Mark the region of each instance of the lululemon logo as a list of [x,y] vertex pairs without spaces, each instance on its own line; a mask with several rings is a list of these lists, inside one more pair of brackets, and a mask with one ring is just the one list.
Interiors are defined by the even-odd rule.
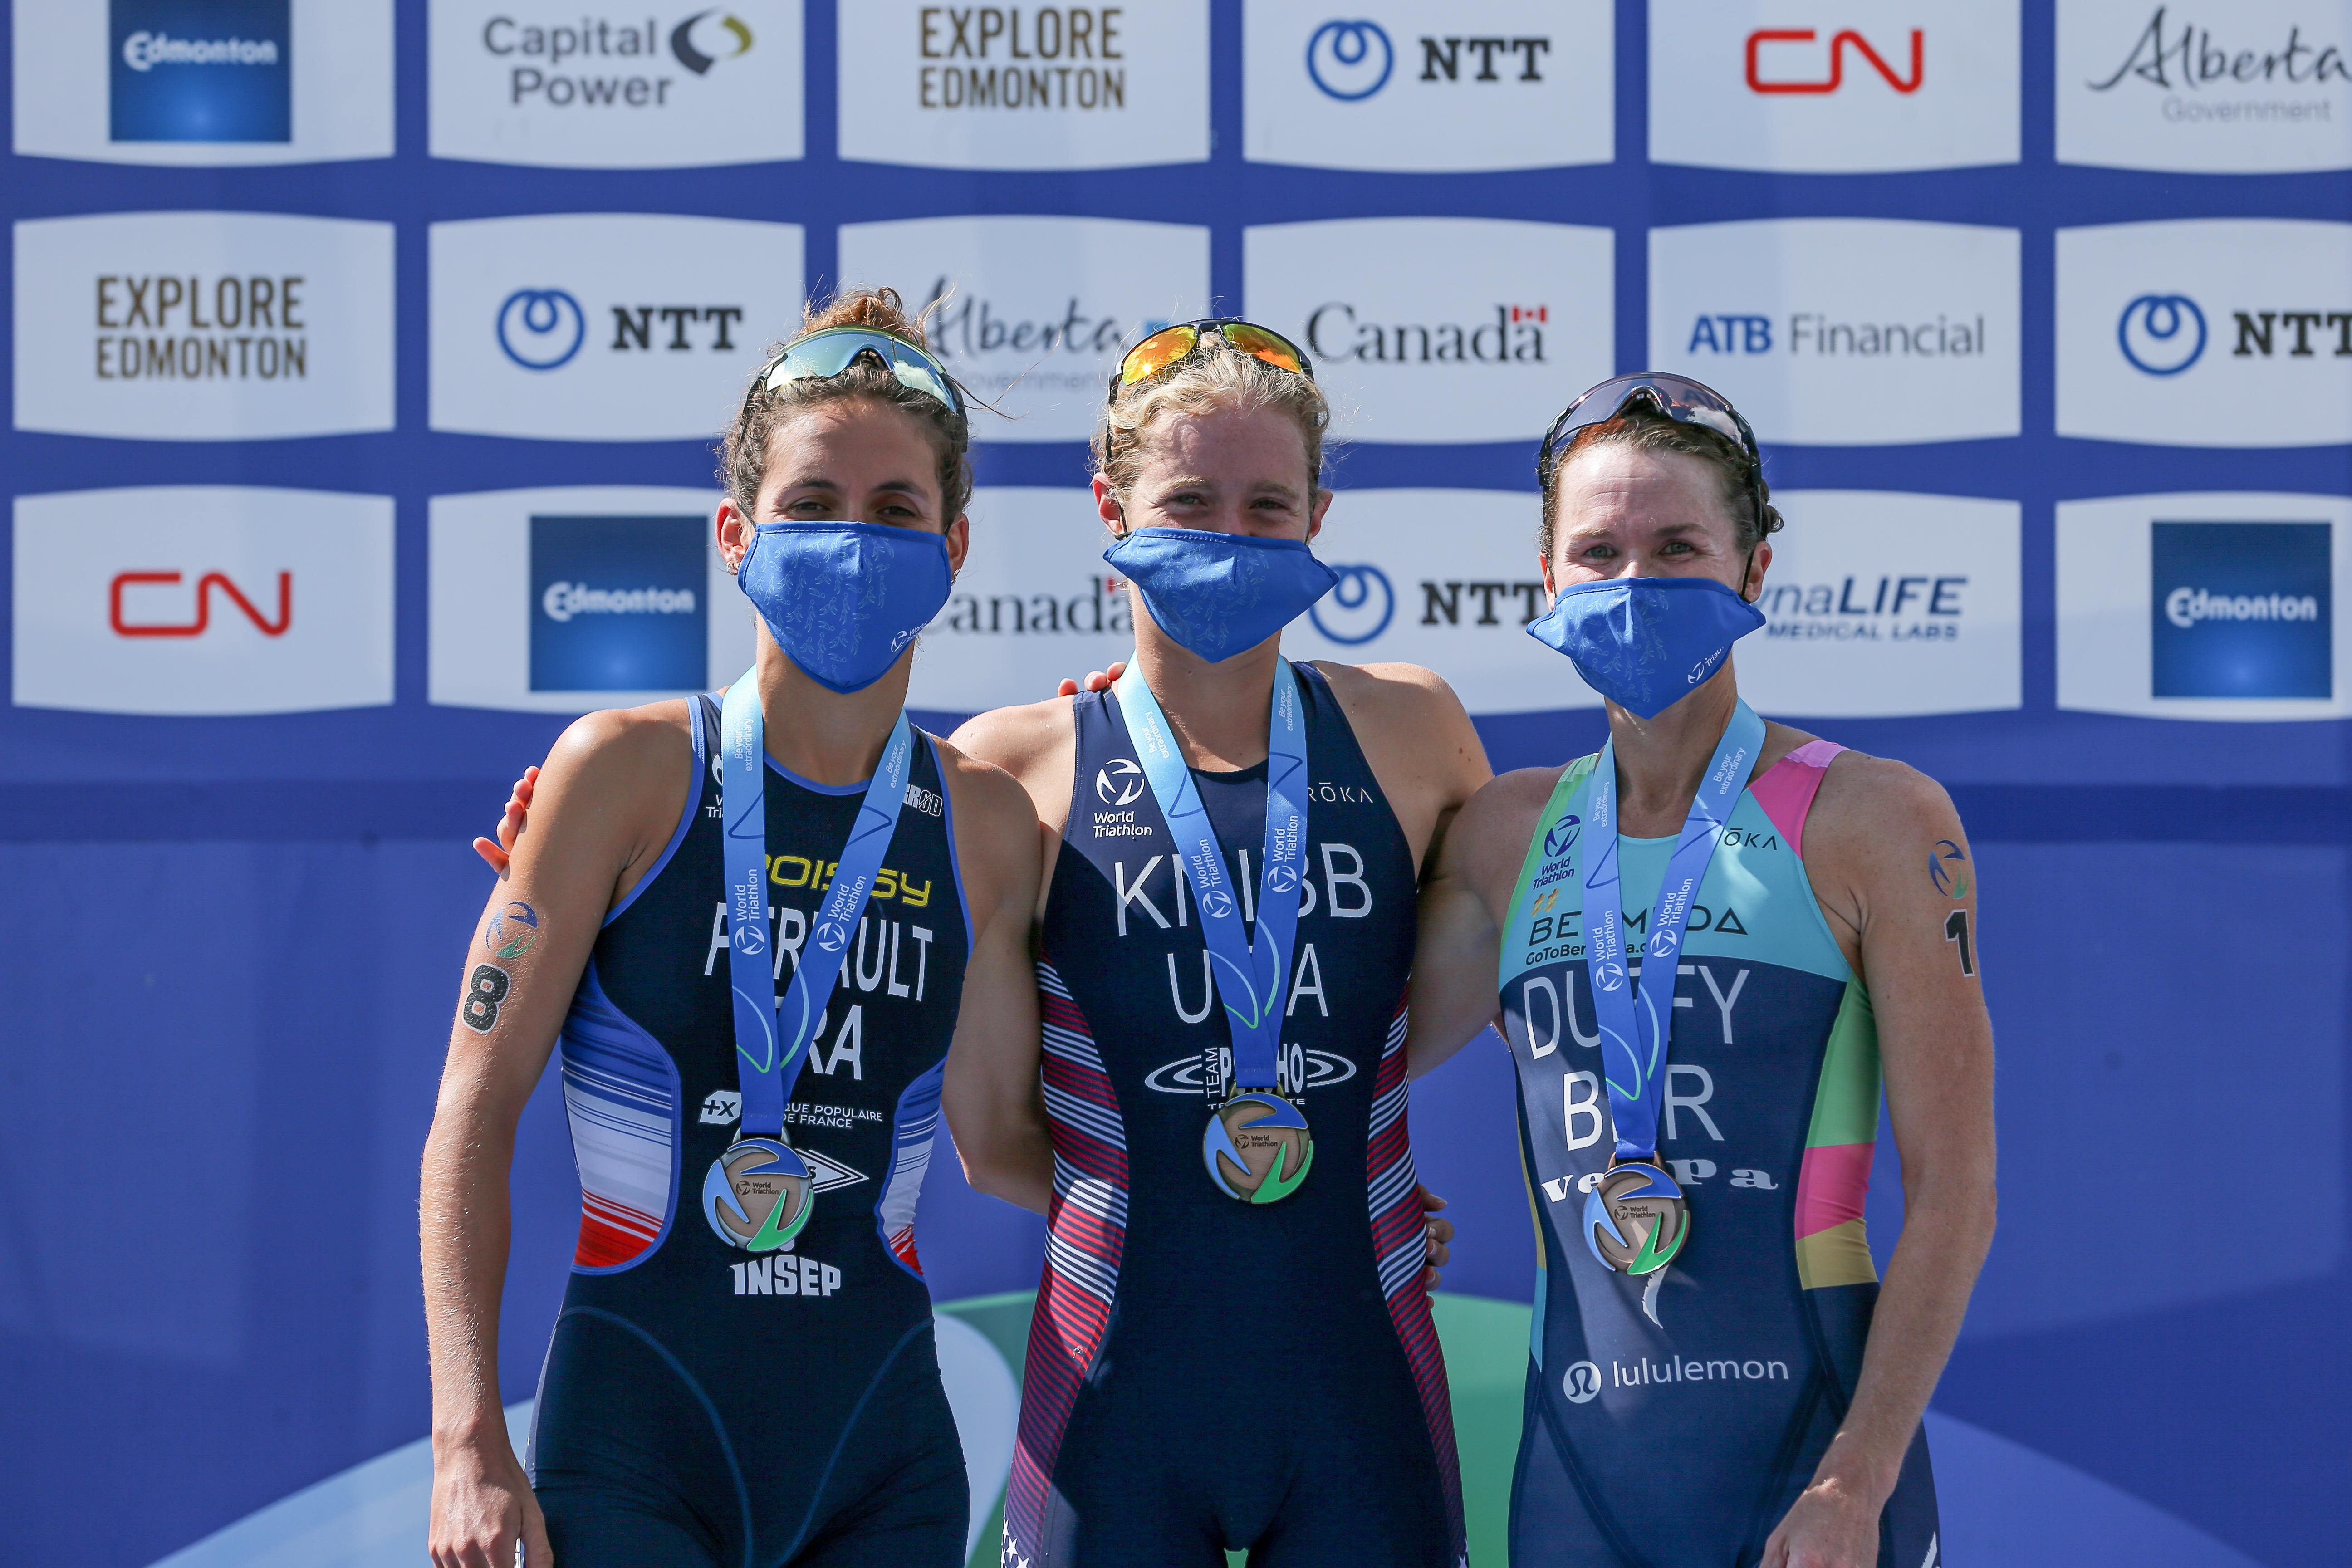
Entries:
[[1107,805],[1117,806],[1129,805],[1139,797],[1145,786],[1143,775],[1136,761],[1122,758],[1113,760],[1098,770],[1096,784],[1098,798]]
[[2199,361],[2207,342],[2207,325],[2200,307],[2186,296],[2145,294],[2133,300],[2125,309],[2116,327],[2120,352],[2134,367],[2150,375],[2168,376],[2183,373]]
[[1597,1364],[1590,1361],[1578,1361],[1567,1369],[1563,1377],[1563,1394],[1570,1402],[1580,1405],[1590,1402],[1597,1396],[1601,1389],[1601,1380]]
[[585,340],[584,314],[576,300],[565,290],[521,289],[511,293],[500,305],[496,325],[498,342],[508,357],[517,364],[534,371],[550,371],[562,366],[576,355]]

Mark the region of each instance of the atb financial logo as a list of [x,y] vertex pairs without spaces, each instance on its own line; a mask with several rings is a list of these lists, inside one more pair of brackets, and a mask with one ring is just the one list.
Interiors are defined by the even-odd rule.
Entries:
[[109,104],[110,139],[114,142],[287,142],[291,139],[291,69],[289,0],[110,0],[110,59]]
[[699,516],[536,516],[530,519],[530,689],[534,691],[685,690],[708,684],[707,521]]
[[2158,698],[2330,699],[2334,696],[2332,613],[2332,524],[2326,521],[2158,521],[2151,522],[2151,695]]
[[1607,161],[1612,155],[1611,10],[1589,0],[1550,5],[1488,0],[1465,7],[1390,3],[1375,15],[1332,15],[1326,1],[1269,0],[1245,7],[1245,147],[1252,160],[1328,167],[1433,171],[1516,168]]
[[494,162],[591,167],[657,167],[760,162],[798,157],[801,151],[802,22],[799,0],[751,0],[631,14],[498,0],[432,0],[432,151],[435,156]]
[[2143,169],[2220,173],[2312,171],[2352,166],[2352,37],[2344,6],[2305,0],[2230,0],[2226,5],[2125,0],[2070,0],[2058,13],[2057,154],[2064,162]]

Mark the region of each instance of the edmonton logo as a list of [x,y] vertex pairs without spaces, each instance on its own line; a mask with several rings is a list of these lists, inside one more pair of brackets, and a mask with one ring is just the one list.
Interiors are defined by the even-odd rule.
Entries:
[[998,109],[1124,110],[1126,103],[1125,6],[1038,7],[1024,20],[1022,8],[924,6],[918,11],[919,58],[948,63],[918,67],[919,108],[951,110]]
[[110,0],[110,139],[115,142],[288,142],[291,140],[289,0],[215,0],[193,5],[183,0]]

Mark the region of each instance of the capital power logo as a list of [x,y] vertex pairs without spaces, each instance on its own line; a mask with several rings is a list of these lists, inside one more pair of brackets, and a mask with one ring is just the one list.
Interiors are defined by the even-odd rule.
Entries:
[[1758,602],[1768,625],[1734,649],[1742,691],[1775,710],[1820,718],[1877,718],[2014,709],[2021,704],[2021,510],[2017,503],[1905,492],[1788,490],[1773,497],[1787,521]]
[[[2020,427],[2019,239],[2016,230],[1886,220],[1792,219],[1661,228],[1651,232],[1651,362],[1715,385],[1739,405],[1763,439],[1845,445],[1982,438],[2015,435]],[[1853,395],[1864,376],[1874,390],[1866,398]]]
[[650,487],[571,487],[436,496],[430,502],[429,697],[436,704],[558,712],[630,705],[722,683],[748,666],[752,656],[754,617],[714,544],[715,493]]
[[1613,156],[1612,10],[1599,0],[1546,4],[1519,0],[1484,0],[1468,7],[1392,0],[1370,13],[1334,11],[1325,0],[1273,0],[1245,8],[1244,100],[1246,155],[1253,160],[1321,167],[1411,171],[1505,169],[1607,162]]
[[16,424],[19,428],[150,439],[236,439],[387,429],[393,426],[392,225],[253,213],[130,213],[22,222],[16,226]]
[[592,167],[667,167],[790,159],[802,154],[800,0],[751,0],[637,14],[512,5],[483,0],[433,0],[432,151],[436,156],[494,162]]
[[2057,151],[2061,161],[2116,167],[2218,173],[2267,173],[2352,168],[2352,12],[2327,0],[2234,0],[2220,5],[2192,0],[2071,0],[2057,14]]
[[1969,6],[1964,13],[1925,5],[1816,0],[1763,12],[1748,0],[1675,0],[1651,5],[1651,156],[1663,163],[1786,172],[1876,172],[2014,163],[2019,159],[2020,10],[2014,0]]
[[433,226],[429,241],[432,273],[431,419],[435,428],[557,439],[707,439],[726,426],[760,349],[797,322],[802,231],[793,226],[642,215],[580,215],[467,221]]
[[109,0],[113,48],[110,86],[110,136],[115,142],[288,142],[291,135],[291,55],[289,0]]
[[1362,439],[1407,442],[1494,441],[1540,437],[1552,411],[1610,371],[1612,337],[1612,241],[1607,229],[1481,219],[1375,218],[1251,227],[1244,235],[1246,309],[1252,317],[1293,337],[1314,357],[1318,381],[1343,412],[1341,434]]
[[1091,218],[1009,216],[938,218],[842,226],[838,260],[844,277],[900,279],[902,288],[925,291],[908,303],[929,306],[929,342],[954,375],[996,411],[977,414],[974,436],[991,441],[1082,441],[1089,437],[1123,350],[1161,324],[1203,315],[1208,297],[1209,237],[1205,227]]
[[107,712],[200,715],[269,713],[388,704],[393,699],[393,501],[384,497],[226,487],[183,487],[18,496],[15,504],[14,700],[20,705]]
[[1208,153],[1206,0],[1156,0],[1145,5],[1025,7],[939,5],[914,0],[860,0],[839,16],[840,153],[846,160],[979,168],[1080,168],[1200,161]]
[[531,516],[530,522],[530,688],[534,691],[588,691],[700,688],[711,683],[709,667],[706,517],[691,513],[664,516]]
[[2057,422],[2060,434],[2132,442],[2213,447],[2285,447],[2352,441],[2352,225],[2273,220],[2210,220],[2060,229],[2057,237]]
[[2333,612],[2347,570],[2344,530],[2352,524],[2352,501],[2337,496],[2207,492],[2061,502],[2057,521],[2057,696],[2061,708],[2186,719],[2265,721],[2340,718],[2352,709]]

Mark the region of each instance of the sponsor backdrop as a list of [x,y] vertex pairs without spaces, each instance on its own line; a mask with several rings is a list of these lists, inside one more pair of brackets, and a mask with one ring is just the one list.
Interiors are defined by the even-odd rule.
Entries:
[[[1308,344],[1341,414],[1323,553],[1342,582],[1289,636],[1299,656],[1425,662],[1454,680],[1502,767],[1560,761],[1598,741],[1597,700],[1521,629],[1541,608],[1530,456],[1564,399],[1610,371],[1671,366],[1724,387],[1752,414],[1788,524],[1740,668],[1759,706],[1945,779],[1971,824],[1984,890],[1983,969],[2003,1048],[2004,1226],[1933,1415],[1953,1563],[2305,1563],[2341,1552],[2326,1457],[2352,1447],[2345,1215],[2352,712],[2352,6],[2344,0],[1182,0],[1060,6],[729,0],[620,9],[528,0],[15,0],[0,35],[8,91],[5,645],[0,767],[0,1559],[194,1563],[414,1561],[427,1406],[414,1237],[415,1170],[483,871],[465,845],[574,713],[726,681],[747,659],[750,620],[709,548],[713,434],[809,290],[879,280],[939,307],[940,351],[982,395],[971,566],[918,658],[915,700],[938,726],[1118,656],[1132,625],[1086,493],[1085,439],[1121,345],[1160,322],[1243,310]],[[1504,1057],[1490,1041],[1417,1087],[1415,1147],[1462,1226],[1447,1306],[1480,1561],[1496,1563],[1531,1260]],[[506,1396],[529,1398],[575,1227],[575,1178],[552,1087],[525,1118],[503,1342]],[[1037,1224],[972,1195],[940,1159],[918,1229],[942,1303],[1031,1289]],[[997,1389],[1018,1322],[968,1305],[973,1386]],[[1873,1216],[1882,1252],[1901,1223],[1892,1150],[1883,1147]],[[1003,1474],[974,1416],[975,1495]]]

